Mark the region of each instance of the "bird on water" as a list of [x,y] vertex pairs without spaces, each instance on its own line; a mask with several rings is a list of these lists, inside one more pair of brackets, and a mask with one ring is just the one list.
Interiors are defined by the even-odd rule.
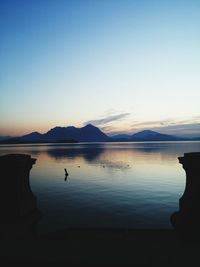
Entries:
[[65,171],[65,175],[68,176],[69,175],[66,168],[64,169]]
[[68,173],[66,168],[64,169],[65,173],[65,176],[64,181],[67,181],[67,178],[69,174]]

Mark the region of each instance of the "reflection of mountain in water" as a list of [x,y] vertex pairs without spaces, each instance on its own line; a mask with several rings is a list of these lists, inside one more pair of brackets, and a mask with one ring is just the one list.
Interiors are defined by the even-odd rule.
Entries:
[[[35,145],[22,146],[18,147],[14,146],[13,148],[9,147],[9,153],[23,153],[30,154],[33,156],[38,156],[41,154],[46,154],[52,158],[57,160],[62,159],[74,159],[80,157],[84,158],[86,161],[91,162],[108,159],[113,161],[112,156],[118,154],[118,160],[123,161],[126,151],[134,161],[135,153],[148,156],[153,156],[162,155],[163,158],[175,158],[185,153],[199,151],[200,149],[200,142],[141,142],[139,143],[84,143],[80,144],[66,145],[56,144],[35,146]],[[0,154],[8,153],[8,147],[1,147]],[[105,157],[100,156],[105,153]],[[104,164],[110,166],[114,164],[112,164]]]
[[82,157],[89,162],[96,160],[100,157],[100,153],[101,155],[104,151],[104,148],[102,147],[92,147],[94,148],[88,147],[83,147],[81,148],[52,148],[46,151],[47,154],[51,157],[57,160],[62,159],[68,158],[70,159],[74,159],[77,157]]
[[200,149],[200,144],[198,141],[197,143],[191,142],[156,142],[158,143],[152,142],[154,143],[143,143],[135,144],[135,147],[134,145],[133,150],[143,153],[160,154],[164,154],[167,158],[167,156],[171,157],[172,156],[182,155],[184,150],[184,154],[185,153],[193,151],[199,151]]

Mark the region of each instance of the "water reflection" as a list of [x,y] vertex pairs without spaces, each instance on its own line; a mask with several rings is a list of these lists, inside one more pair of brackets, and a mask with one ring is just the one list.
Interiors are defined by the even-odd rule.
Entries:
[[[158,143],[113,143],[91,144],[72,144],[21,146],[0,146],[0,154],[17,153],[31,154],[32,156],[37,157],[37,163],[31,173],[31,186],[34,193],[39,199],[39,208],[44,212],[44,217],[40,223],[39,227],[41,231],[46,231],[69,227],[108,227],[153,228],[170,228],[169,218],[172,212],[178,208],[178,201],[184,189],[185,183],[185,174],[179,164],[177,158],[187,152],[196,151],[200,151],[200,142],[184,142]],[[65,177],[64,168],[70,176]]]
[[103,159],[105,160],[100,160],[96,163],[99,164],[104,168],[107,168],[123,170],[129,169],[131,168],[129,164],[126,163],[128,162],[123,161],[119,161],[111,160]]
[[69,175],[66,168],[64,169],[65,173],[65,176],[64,181],[67,181],[68,175]]
[[46,151],[45,151],[48,155],[56,160],[58,160],[66,158],[73,159],[79,157],[83,157],[86,161],[91,162],[97,159],[103,153],[105,149],[101,147],[91,148],[84,147],[82,148],[70,148],[66,147],[68,148],[51,148]]
[[25,145],[0,145],[0,155],[7,153],[16,153],[20,151],[28,153],[35,156],[44,153],[56,160],[65,159],[73,159],[83,157],[86,161],[91,162],[100,159],[102,154],[109,156],[110,151],[116,154],[120,154],[123,156],[128,152],[130,157],[130,155],[134,156],[135,153],[140,153],[142,156],[148,154],[156,156],[157,155],[170,159],[183,154],[183,152],[187,153],[193,151],[199,151],[200,147],[200,142],[150,142],[118,143],[94,143],[72,144],[49,144],[41,145],[43,144]]
[[195,151],[199,151],[200,147],[200,143],[198,142],[151,142],[147,143],[142,143],[138,144],[138,143],[134,145],[133,149],[137,151],[149,154],[162,154],[169,158],[169,157],[173,157],[177,155],[182,155],[183,151],[186,153],[194,150]]

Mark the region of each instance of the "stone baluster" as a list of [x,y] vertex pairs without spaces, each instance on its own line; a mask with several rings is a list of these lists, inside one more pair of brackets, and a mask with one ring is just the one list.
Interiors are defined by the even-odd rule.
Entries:
[[186,173],[186,184],[184,193],[179,201],[179,211],[172,214],[171,218],[171,222],[175,229],[181,233],[182,235],[186,235],[192,237],[200,237],[200,152],[194,152],[192,153],[185,153],[183,157],[178,157],[179,161],[182,165]]
[[2,233],[8,235],[12,233],[12,236],[16,234],[21,235],[22,232],[27,234],[26,228],[29,228],[38,221],[39,216],[39,212],[37,208],[37,201],[34,195],[31,190],[29,179],[29,174],[33,164],[37,161],[29,155],[19,154],[7,154],[9,155],[0,156],[0,162],[1,182],[0,191],[1,199],[1,227]]

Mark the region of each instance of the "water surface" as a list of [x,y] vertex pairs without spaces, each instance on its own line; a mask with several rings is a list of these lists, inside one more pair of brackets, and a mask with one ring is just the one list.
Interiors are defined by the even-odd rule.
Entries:
[[[71,227],[108,227],[115,228],[119,227],[128,228],[171,228],[169,219],[171,214],[178,209],[178,201],[183,193],[185,186],[185,173],[178,161],[177,157],[187,152],[191,152],[200,151],[200,142],[139,142],[137,143],[95,143],[61,144],[17,145],[4,145],[0,146],[0,155],[11,153],[20,153],[29,154],[38,160],[31,170],[30,177],[31,187],[38,200],[38,207],[42,212],[43,216],[38,225],[38,229],[42,232],[49,231]],[[66,180],[64,169],[66,168],[69,174]]]

